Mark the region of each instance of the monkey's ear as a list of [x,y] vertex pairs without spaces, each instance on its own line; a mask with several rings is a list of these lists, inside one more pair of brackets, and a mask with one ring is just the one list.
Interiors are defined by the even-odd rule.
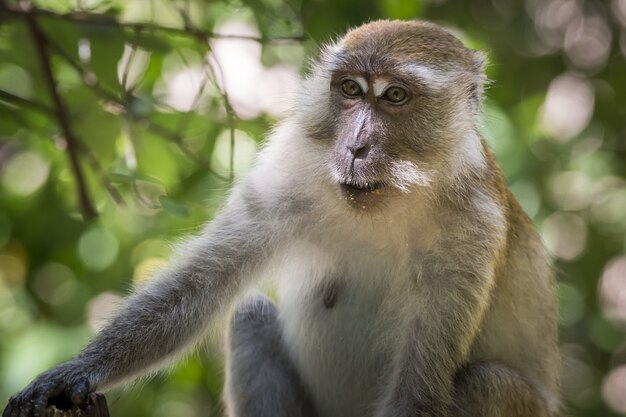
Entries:
[[483,51],[477,50],[473,52],[472,50],[474,71],[475,76],[469,91],[472,108],[476,114],[479,112],[483,97],[484,88],[488,81],[488,80],[485,74],[485,68],[487,64],[487,55]]
[[478,73],[482,73],[483,75],[487,64],[488,58],[486,53],[480,50],[475,50],[471,52],[473,53],[474,70]]
[[331,71],[339,65],[341,61],[340,53],[341,49],[341,39],[337,41],[330,41],[326,43],[321,46],[318,58],[313,62],[313,68],[317,63],[320,70],[325,69],[323,70]]

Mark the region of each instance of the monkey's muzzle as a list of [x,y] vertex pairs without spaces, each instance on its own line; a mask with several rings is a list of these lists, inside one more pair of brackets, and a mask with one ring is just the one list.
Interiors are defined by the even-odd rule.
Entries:
[[340,187],[342,196],[346,201],[352,205],[361,209],[367,208],[372,199],[382,194],[383,188],[383,184],[374,182],[370,183],[368,182],[363,185],[348,183],[340,183]]

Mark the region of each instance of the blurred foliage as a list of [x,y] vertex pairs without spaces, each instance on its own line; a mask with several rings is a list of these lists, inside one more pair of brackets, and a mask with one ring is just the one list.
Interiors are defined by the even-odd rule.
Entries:
[[[471,47],[487,51],[490,58],[484,132],[503,166],[512,189],[537,225],[556,260],[559,279],[561,342],[563,357],[563,394],[572,416],[626,416],[626,123],[626,0],[476,0],[461,2],[441,0],[332,0],[4,0],[0,2],[0,341],[0,404],[36,374],[75,353],[119,297],[166,262],[172,241],[193,232],[213,215],[232,179],[245,170],[268,129],[281,114],[299,72],[305,71],[305,56],[314,56],[319,44],[330,40],[348,28],[378,18],[429,19],[449,27]],[[113,416],[221,415],[220,395],[223,376],[218,334],[199,353],[175,366],[170,373],[124,391],[108,394]]]

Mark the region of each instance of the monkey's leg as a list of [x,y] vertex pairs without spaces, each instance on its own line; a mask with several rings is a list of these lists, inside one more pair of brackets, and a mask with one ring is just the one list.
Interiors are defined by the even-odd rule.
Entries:
[[302,386],[296,371],[286,354],[281,336],[277,310],[273,303],[265,297],[258,295],[245,301],[237,310],[231,320],[227,346],[228,351],[226,367],[227,371],[225,393],[226,406],[230,417],[315,417],[312,405]]
[[513,370],[503,365],[485,362],[467,365],[457,373],[455,381],[455,403],[453,415],[467,417],[553,417],[557,415],[556,411],[550,411],[546,399],[529,383]]

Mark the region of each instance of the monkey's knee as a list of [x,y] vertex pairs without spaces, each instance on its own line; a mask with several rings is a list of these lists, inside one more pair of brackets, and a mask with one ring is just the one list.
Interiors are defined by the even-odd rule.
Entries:
[[281,332],[278,320],[278,311],[273,302],[263,295],[257,295],[243,301],[236,309],[231,319],[228,341],[228,350],[226,371],[226,385],[224,395],[229,417],[297,417],[314,416],[314,411],[310,401],[305,393],[296,370],[289,359],[282,341]]
[[231,318],[227,341],[227,366],[234,378],[251,377],[260,364],[278,360],[283,356],[283,349],[278,321],[278,313],[277,309],[270,299],[259,294],[246,299],[237,306]]
[[548,399],[534,386],[511,368],[500,364],[490,363],[474,363],[466,366],[457,373],[455,380],[455,403],[456,415],[467,417],[552,417],[557,415],[557,410],[551,408]]
[[278,312],[276,307],[270,299],[263,295],[257,294],[241,302],[236,308],[231,318],[229,336],[229,343],[231,349],[243,344],[245,345],[257,343],[264,341],[273,341],[277,343],[280,338],[278,323]]
[[247,323],[254,322],[262,324],[275,321],[277,318],[278,312],[276,307],[272,301],[267,297],[261,294],[256,294],[242,301],[236,308],[231,320],[231,326],[245,325]]

